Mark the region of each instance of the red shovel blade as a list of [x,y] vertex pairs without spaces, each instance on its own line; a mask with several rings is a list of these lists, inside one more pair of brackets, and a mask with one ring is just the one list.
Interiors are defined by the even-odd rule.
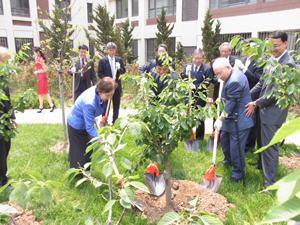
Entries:
[[212,166],[209,166],[204,176],[202,177],[206,180],[209,181],[213,181],[214,179],[214,177],[215,167],[211,165]]

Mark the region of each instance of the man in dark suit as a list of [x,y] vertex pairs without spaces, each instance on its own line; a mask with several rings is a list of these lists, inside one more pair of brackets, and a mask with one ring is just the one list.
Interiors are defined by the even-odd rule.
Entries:
[[[193,83],[193,93],[194,106],[198,106],[203,107],[206,105],[206,101],[200,98],[199,93],[200,92],[201,92],[205,95],[205,91],[208,87],[211,81],[212,77],[212,72],[211,67],[203,63],[204,57],[204,53],[202,50],[196,49],[193,54],[193,63],[189,63],[185,65],[181,74],[182,79],[188,78],[188,71],[191,71],[191,79],[194,80]],[[203,140],[204,136],[205,128],[205,124],[203,120],[200,125],[197,127],[196,132],[196,139]]]
[[[245,169],[245,159],[244,152],[246,141],[250,131],[250,129],[254,124],[254,114],[249,117],[245,117],[246,113],[244,112],[245,106],[250,99],[251,101],[250,91],[247,79],[241,71],[235,68],[231,68],[229,61],[223,58],[218,58],[213,65],[214,72],[217,77],[225,82],[222,92],[222,98],[225,102],[222,115],[217,119],[214,125],[217,130],[221,131],[220,138],[222,145],[223,153],[225,158],[222,164],[232,164],[232,169],[230,181],[238,183],[243,177]],[[235,119],[228,119],[236,117],[235,116],[237,112],[237,126],[236,128]],[[240,158],[241,153],[242,163]]]
[[[113,103],[113,118],[112,123],[113,123],[118,119],[119,115],[120,102],[122,93],[122,86],[120,78],[119,80],[120,75],[125,73],[126,72],[123,60],[119,57],[115,56],[117,47],[114,42],[109,42],[106,47],[108,55],[107,56],[100,59],[98,67],[98,75],[101,79],[104,77],[112,77],[117,82],[118,86],[118,88],[116,89],[112,99]],[[114,77],[115,71],[116,69],[116,77]],[[105,115],[106,109],[105,110],[103,114],[104,115]]]
[[[145,72],[146,73],[152,72],[151,71],[152,69],[156,67],[156,59],[152,59],[154,60],[151,60],[149,64],[146,64],[140,67],[139,70],[139,75],[143,77]],[[158,46],[157,53],[158,55],[163,54],[168,54],[168,47],[164,44],[159,44]],[[175,64],[172,64],[173,69],[175,70]]]
[[[0,135],[0,187],[4,185],[8,182],[7,177],[7,159],[11,145],[11,142],[10,138],[6,141],[2,135]],[[0,100],[0,116],[1,118],[3,114],[9,114],[11,113],[10,117],[9,121],[12,123],[12,127],[13,129],[17,128],[17,123],[13,122],[16,118],[14,112],[10,113],[10,110],[12,110],[10,98],[9,88],[1,85],[3,85],[4,84],[0,81],[1,86],[0,87],[4,92],[5,96],[8,97],[8,100]],[[6,48],[0,47],[0,64],[4,64],[5,60],[11,57],[10,53],[8,52]],[[0,76],[1,81],[3,78],[3,76]],[[3,128],[8,130],[8,127]]]
[[[289,106],[283,109],[276,104],[277,100],[275,96],[273,96],[266,98],[266,95],[270,90],[278,88],[278,84],[274,83],[267,87],[265,80],[260,80],[251,91],[252,102],[250,102],[246,105],[247,109],[245,111],[249,115],[253,114],[257,106],[258,108],[258,119],[257,121],[258,125],[257,129],[258,133],[257,138],[258,149],[268,144],[271,140],[276,132],[286,120]],[[278,160],[279,152],[276,144],[269,147],[260,154],[260,158],[257,167],[263,169],[264,179],[264,184],[265,188],[275,183],[278,164]],[[282,65],[287,65],[290,67],[295,67],[295,63],[291,56],[288,53],[286,49],[287,45],[287,34],[283,31],[277,30],[270,34],[269,38],[274,42],[274,50],[271,52],[275,60]],[[270,74],[274,73],[274,68],[267,68],[264,72],[264,74]],[[264,191],[267,193],[270,191]]]
[[[244,73],[248,80],[250,90],[257,84],[261,77],[263,72],[263,66],[259,67],[256,66],[255,60],[251,61],[250,62],[250,58],[246,53],[245,56],[241,58],[239,59],[241,60],[236,59],[235,64],[236,68],[237,67]],[[257,122],[251,129],[247,141],[245,149],[245,152],[252,152],[255,146],[256,138],[256,126]],[[252,43],[251,39],[249,42]]]
[[75,87],[73,87],[73,82],[72,85],[72,89],[74,92],[74,101],[87,89],[92,86],[91,85],[91,81],[93,85],[96,85],[97,81],[96,74],[95,76],[94,62],[86,57],[86,52],[88,51],[88,47],[85,45],[81,45],[80,44],[78,54],[79,52],[79,57],[77,61],[70,64],[74,66],[71,68],[71,72],[68,73],[72,76],[74,72],[75,74]]

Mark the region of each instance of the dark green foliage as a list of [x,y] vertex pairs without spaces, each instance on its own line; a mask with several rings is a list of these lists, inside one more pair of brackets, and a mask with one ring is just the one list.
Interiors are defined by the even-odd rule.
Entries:
[[71,24],[68,24],[67,15],[64,20],[61,19],[61,15],[69,12],[69,7],[60,9],[57,5],[53,4],[54,9],[51,14],[46,12],[49,19],[51,23],[50,27],[45,24],[45,20],[38,19],[38,23],[42,29],[45,34],[47,38],[46,44],[50,51],[50,60],[59,62],[61,58],[66,59],[70,59],[70,54],[72,47],[72,41],[70,38],[73,33],[74,33],[74,29],[71,28]]
[[122,33],[122,37],[124,44],[125,49],[129,52],[126,53],[128,53],[127,57],[127,61],[130,65],[136,58],[137,57],[134,57],[131,51],[131,49],[133,45],[133,38],[132,33],[134,29],[134,24],[131,24],[130,26],[130,21],[128,17],[124,22],[121,22],[122,26],[121,29]]
[[183,46],[180,41],[179,43],[178,41],[177,45],[176,54],[176,60],[179,61],[183,61],[184,57],[186,54],[186,52],[185,54],[183,50]]
[[221,27],[220,29],[221,24],[219,20],[217,20],[217,24],[215,28],[215,31],[213,31],[213,24],[215,20],[213,19],[213,15],[211,14],[209,9],[208,8],[204,21],[204,25],[202,29],[201,27],[203,38],[202,36],[203,50],[205,52],[206,62],[210,62],[215,58],[219,56],[218,45],[219,47],[221,39],[220,35]]
[[171,52],[172,41],[169,37],[172,33],[175,24],[171,24],[167,25],[166,12],[168,11],[166,11],[163,6],[162,9],[161,13],[156,20],[157,20],[157,28],[158,32],[156,33],[155,33],[157,38],[156,41],[156,50],[159,44],[166,44],[168,48],[168,54],[171,56],[175,55]]

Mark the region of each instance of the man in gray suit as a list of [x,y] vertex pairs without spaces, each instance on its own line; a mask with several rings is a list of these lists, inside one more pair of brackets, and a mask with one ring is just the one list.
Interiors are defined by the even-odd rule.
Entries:
[[[256,107],[258,107],[258,118],[257,122],[258,126],[258,133],[257,138],[258,148],[265,146],[270,142],[276,132],[286,120],[289,106],[282,110],[276,103],[277,99],[273,96],[266,98],[266,95],[270,90],[278,88],[278,84],[273,84],[267,87],[265,80],[260,80],[251,91],[251,95],[252,101],[246,105],[247,109],[245,111],[248,115],[252,115]],[[275,183],[278,164],[278,160],[279,152],[276,144],[269,147],[261,153],[257,168],[262,168],[264,175],[264,184],[265,188]],[[287,65],[290,67],[295,67],[295,63],[291,56],[288,53],[286,49],[287,45],[287,35],[284,31],[278,30],[270,34],[269,38],[274,42],[274,50],[271,52],[275,60],[282,65]],[[274,73],[274,69],[269,68],[262,74],[270,74]],[[269,193],[269,191],[265,191],[265,193]]]
[[74,102],[79,97],[81,93],[82,93],[91,86],[91,81],[93,85],[96,85],[97,81],[96,75],[95,74],[94,65],[93,61],[92,61],[86,57],[86,52],[88,51],[88,47],[85,45],[81,45],[80,44],[78,54],[79,52],[79,57],[74,66],[73,61],[71,64],[73,67],[71,69],[71,73],[68,74],[73,75],[74,72],[75,74],[75,87],[73,90],[73,83],[72,85],[72,89],[74,92]]

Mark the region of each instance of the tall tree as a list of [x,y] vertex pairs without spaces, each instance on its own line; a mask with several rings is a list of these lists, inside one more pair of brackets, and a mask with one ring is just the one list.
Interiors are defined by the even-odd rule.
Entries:
[[[67,137],[65,117],[64,101],[63,88],[63,79],[62,77],[63,73],[69,69],[69,62],[72,45],[71,36],[74,32],[77,27],[69,24],[68,17],[70,13],[71,4],[64,8],[54,5],[54,9],[52,14],[48,13],[47,14],[49,21],[46,21],[38,19],[38,23],[42,29],[48,39],[46,41],[47,47],[50,51],[50,60],[47,61],[52,67],[58,71],[59,75],[59,86],[61,103],[62,111],[62,121],[64,137],[64,141],[67,142]],[[52,23],[50,26],[46,26],[48,22]]]
[[169,37],[172,33],[175,24],[171,24],[167,25],[166,12],[168,11],[166,11],[163,6],[162,9],[161,13],[156,20],[157,20],[157,27],[158,31],[156,34],[157,39],[156,40],[156,48],[157,48],[159,44],[166,44],[168,48],[168,52],[170,56],[174,56],[174,55],[171,51],[172,41]]
[[127,61],[130,65],[136,58],[132,53],[131,48],[132,50],[133,45],[133,41],[134,41],[132,34],[133,31],[135,26],[133,25],[135,24],[130,24],[130,21],[128,17],[124,22],[121,22],[122,26],[121,29],[122,33],[122,37],[124,44],[125,49],[128,51],[127,60]]
[[215,31],[213,31],[213,25],[215,20],[213,19],[213,15],[211,14],[209,9],[208,9],[205,16],[204,22],[204,26],[201,28],[202,32],[202,37],[203,50],[205,53],[206,61],[210,62],[219,55],[218,47],[220,43],[220,38],[221,24],[219,20],[217,20],[217,24],[215,28]]
[[[88,30],[84,28],[84,29],[86,36],[90,42],[94,45],[97,50],[102,57],[106,55],[107,53],[106,48],[106,44],[114,40],[114,27],[115,15],[111,16],[110,16],[108,11],[106,5],[102,6],[103,5],[98,4],[96,8],[94,9],[94,13],[90,14],[93,19],[96,23],[97,25],[95,26],[91,24],[91,28],[96,32],[96,36],[95,38],[91,36]],[[118,56],[118,51],[119,47],[118,45],[117,54]]]
[[183,61],[184,57],[186,53],[184,53],[183,46],[180,41],[179,43],[178,41],[176,49],[176,60],[179,61]]

